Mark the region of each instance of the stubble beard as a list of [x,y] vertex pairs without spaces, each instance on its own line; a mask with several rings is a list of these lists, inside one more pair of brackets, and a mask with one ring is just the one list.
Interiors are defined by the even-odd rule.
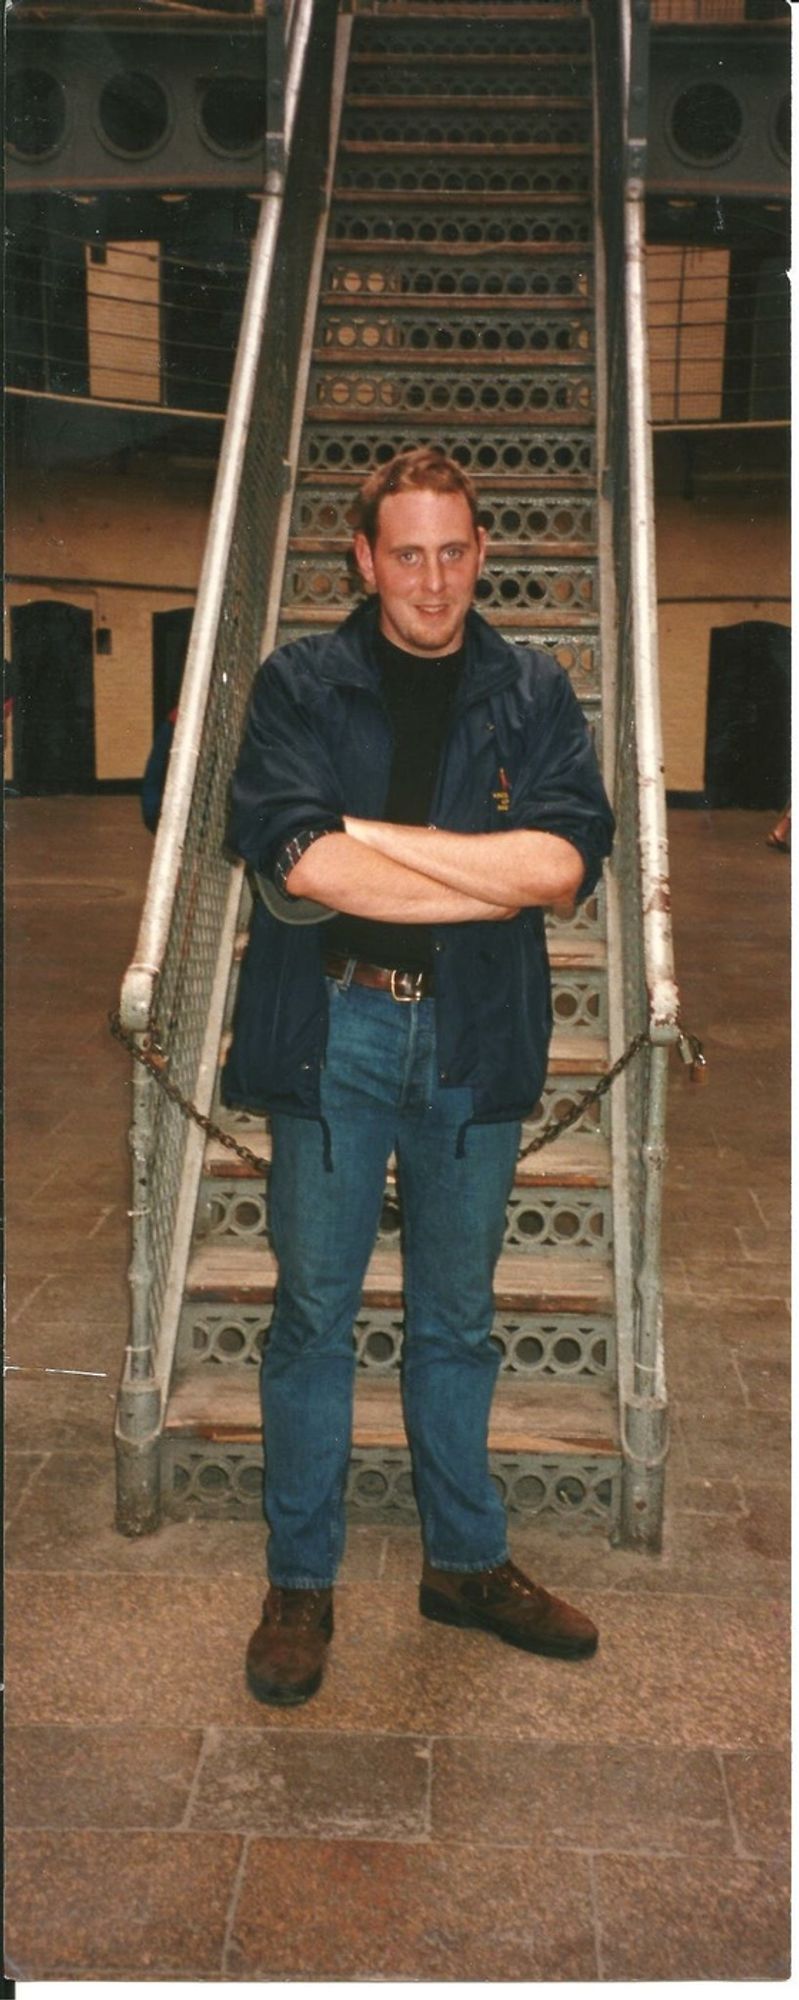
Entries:
[[451,610],[448,618],[428,622],[422,613],[410,606],[401,626],[398,620],[392,619],[393,631],[388,631],[387,636],[404,649],[426,657],[436,658],[446,653],[458,651],[462,645],[466,611]]

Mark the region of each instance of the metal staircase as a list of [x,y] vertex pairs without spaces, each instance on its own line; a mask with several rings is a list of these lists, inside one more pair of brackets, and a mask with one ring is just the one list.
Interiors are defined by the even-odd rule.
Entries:
[[[281,597],[266,606],[267,645],[338,623],[352,603],[348,512],[366,470],[410,442],[438,442],[477,479],[491,549],[477,605],[509,639],[551,648],[570,676],[603,749],[603,687],[615,734],[604,760],[612,789],[620,704],[611,667],[619,631],[616,581],[598,483],[608,436],[608,384],[597,373],[596,229],[599,163],[592,126],[594,60],[590,19],[579,4],[436,5],[387,0],[357,7],[339,38],[340,121],[326,225],[309,260],[309,312],[295,374],[294,431],[286,450],[289,491],[274,538]],[[604,1099],[550,1148],[520,1161],[496,1283],[495,1337],[503,1355],[490,1439],[493,1476],[517,1515],[555,1514],[650,1543],[658,1539],[659,1497],[646,1487],[646,1453],[630,1447],[627,1404],[643,1380],[631,1373],[638,1321],[627,1242],[636,1197],[623,1156],[629,1151],[628,1112]],[[161,1307],[172,1320],[155,1436],[153,1373],[140,1372],[139,1397],[120,1395],[121,1526],[152,1525],[159,1502],[166,1512],[240,1516],[259,1512],[261,1475],[257,1374],[277,1274],[268,1242],[268,1183],[215,1139],[201,1149],[191,1135],[175,1233],[184,1246],[161,1287]],[[612,888],[596,895],[569,921],[549,925],[556,1027],[546,1088],[525,1135],[574,1102],[605,1072],[625,1033],[623,917]],[[412,1520],[414,1503],[399,1397],[402,1300],[396,1205],[388,1202],[355,1330],[359,1365],[349,1502],[356,1519]],[[228,896],[214,974],[217,1032],[206,1036],[199,1067],[212,1115],[258,1154],[269,1153],[263,1121],[222,1108],[212,1078],[231,1018],[248,913],[246,891],[239,912]],[[157,1155],[158,1091],[144,1076],[146,1150]],[[663,1406],[658,1324],[643,1400]],[[151,1327],[157,1312],[141,1243],[133,1265]],[[674,1039],[676,1008],[660,1006],[662,1040]],[[659,1487],[662,1431],[657,1425],[652,1469]],[[149,1460],[149,1502],[134,1467]],[[236,749],[233,719],[226,717],[227,756]],[[163,978],[156,1013],[164,1047]]]

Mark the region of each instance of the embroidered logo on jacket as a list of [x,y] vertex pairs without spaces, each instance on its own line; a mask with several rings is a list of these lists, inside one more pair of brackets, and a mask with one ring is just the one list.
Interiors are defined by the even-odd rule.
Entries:
[[498,788],[492,792],[491,797],[496,807],[499,812],[508,812],[510,805],[511,789],[509,780],[503,766],[500,766],[498,774]]

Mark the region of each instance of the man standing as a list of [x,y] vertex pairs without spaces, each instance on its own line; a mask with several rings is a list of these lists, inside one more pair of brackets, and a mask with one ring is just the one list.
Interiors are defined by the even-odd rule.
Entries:
[[280,1274],[262,1373],[269,1591],[247,1654],[247,1682],[256,1699],[288,1705],[317,1691],[333,1626],[333,1586],[344,1545],[344,1495],[351,1441],[355,1318],[380,1216],[387,1160],[395,1152],[402,1202],[405,1309],[402,1397],[424,1548],[420,1611],[451,1625],[478,1625],[527,1650],[572,1658],[594,1652],[598,1634],[588,1619],[529,1581],[508,1559],[505,1512],[489,1476],[486,1434],[499,1357],[491,1339],[493,1281],[524,1116],[540,1097],[552,1020],[543,908],[591,893],[614,829],[584,718],[566,676],[547,654],[504,642],[471,607],[486,548],[471,480],[439,449],[403,452],[369,477],[359,497],[353,552],[370,597],[334,632],[281,647],[259,672],[232,790],[232,843],[271,886],[255,910],[224,1086],[226,1101],[271,1113],[270,1225]]

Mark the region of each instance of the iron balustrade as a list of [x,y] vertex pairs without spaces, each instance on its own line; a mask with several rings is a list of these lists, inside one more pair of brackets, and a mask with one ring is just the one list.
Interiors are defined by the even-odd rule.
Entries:
[[[296,0],[291,15],[282,102],[270,106],[270,127],[275,141],[255,244],[170,765],[135,955],[123,981],[120,1010],[123,1027],[148,1042],[157,1023],[157,1042],[172,1082],[207,1113],[212,1099],[228,968],[241,896],[242,872],[224,851],[227,792],[253,676],[261,659],[270,593],[279,595],[295,400],[303,394],[300,380],[310,277],[323,211],[335,39],[334,6]],[[117,1406],[118,1524],[129,1533],[146,1532],[158,1519],[159,1446],[201,1163],[202,1138],[138,1064],[134,1072],[131,1327]],[[275,9],[269,4],[269,29],[275,35]]]
[[603,242],[604,341],[600,362],[601,442],[605,554],[603,600],[608,675],[605,726],[606,753],[618,824],[615,858],[608,875],[611,1059],[644,1029],[653,1040],[616,1086],[613,1103],[615,1254],[619,1388],[625,1461],[621,1520],[626,1541],[657,1547],[660,1536],[664,1461],[669,1441],[663,1355],[660,1246],[668,1048],[679,1038],[679,1005],[673,963],[658,672],[653,487],[647,369],[644,216],[648,7],[644,0],[594,1],[592,12],[598,73],[603,79],[603,116],[598,122],[598,220]]

